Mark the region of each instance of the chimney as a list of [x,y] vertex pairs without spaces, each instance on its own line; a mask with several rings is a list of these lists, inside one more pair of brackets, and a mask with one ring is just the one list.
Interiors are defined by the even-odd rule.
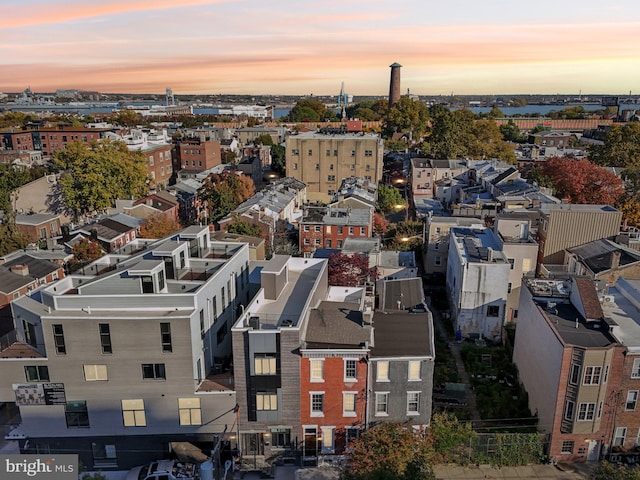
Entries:
[[10,271],[13,273],[23,276],[28,276],[29,274],[29,270],[28,265],[24,264],[17,264],[10,267]]
[[388,105],[390,108],[394,104],[399,101],[401,88],[400,81],[400,70],[402,66],[398,63],[394,63],[390,66],[391,70],[390,83],[389,97],[388,101],[389,101]]
[[609,266],[610,270],[617,270],[620,264],[621,252],[618,250],[611,252],[610,264]]

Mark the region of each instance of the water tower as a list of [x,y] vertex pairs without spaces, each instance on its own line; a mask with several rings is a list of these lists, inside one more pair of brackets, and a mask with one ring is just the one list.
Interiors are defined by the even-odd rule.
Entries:
[[394,63],[390,65],[391,71],[390,84],[389,93],[389,107],[399,101],[401,94],[401,78],[400,76],[401,72],[400,70],[402,66],[398,63]]

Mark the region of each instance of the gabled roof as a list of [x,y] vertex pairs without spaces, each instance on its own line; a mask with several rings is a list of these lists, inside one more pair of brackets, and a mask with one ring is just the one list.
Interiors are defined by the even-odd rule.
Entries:
[[308,348],[352,348],[363,347],[365,343],[371,342],[371,327],[363,324],[362,312],[358,310],[359,304],[340,302],[331,302],[323,301],[317,308],[310,311],[305,340]]

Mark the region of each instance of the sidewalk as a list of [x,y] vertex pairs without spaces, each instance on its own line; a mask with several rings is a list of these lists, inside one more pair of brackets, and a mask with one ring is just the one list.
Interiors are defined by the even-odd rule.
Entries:
[[590,464],[576,464],[572,466],[564,471],[555,466],[549,465],[535,465],[516,467],[505,467],[498,469],[489,466],[469,467],[471,468],[457,466],[439,465],[434,467],[434,471],[437,480],[458,480],[501,479],[505,480],[509,479],[518,480],[589,480],[598,464],[588,463]]

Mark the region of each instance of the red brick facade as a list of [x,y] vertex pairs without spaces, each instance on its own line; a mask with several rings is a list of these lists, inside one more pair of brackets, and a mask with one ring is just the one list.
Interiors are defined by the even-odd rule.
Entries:
[[180,141],[174,146],[177,166],[177,168],[192,171],[202,171],[210,169],[221,164],[221,149],[219,141],[203,141],[195,139],[184,139]]
[[301,252],[311,254],[317,249],[327,248],[330,249],[341,249],[347,237],[371,237],[371,229],[369,225],[357,226],[335,225],[326,225],[322,223],[312,224],[314,223],[305,223],[300,226],[299,239],[299,248]]
[[[347,427],[354,428],[349,433],[354,434],[365,421],[367,374],[368,364],[362,355],[344,355],[329,352],[323,357],[316,357],[315,352],[312,358],[301,357],[300,402],[300,417],[302,426],[315,426],[317,432],[316,439],[306,438],[306,448],[316,450],[313,442],[317,442],[317,454],[342,453],[346,444]],[[312,362],[320,362],[322,366],[322,378],[312,378]],[[347,359],[352,362],[349,367],[355,366],[355,377],[345,377],[353,372],[347,372]],[[317,395],[322,395],[322,410],[318,411]],[[304,428],[301,434],[305,437]],[[314,405],[314,395],[317,399]],[[318,373],[317,367],[313,372]],[[314,455],[313,451],[307,455]]]

